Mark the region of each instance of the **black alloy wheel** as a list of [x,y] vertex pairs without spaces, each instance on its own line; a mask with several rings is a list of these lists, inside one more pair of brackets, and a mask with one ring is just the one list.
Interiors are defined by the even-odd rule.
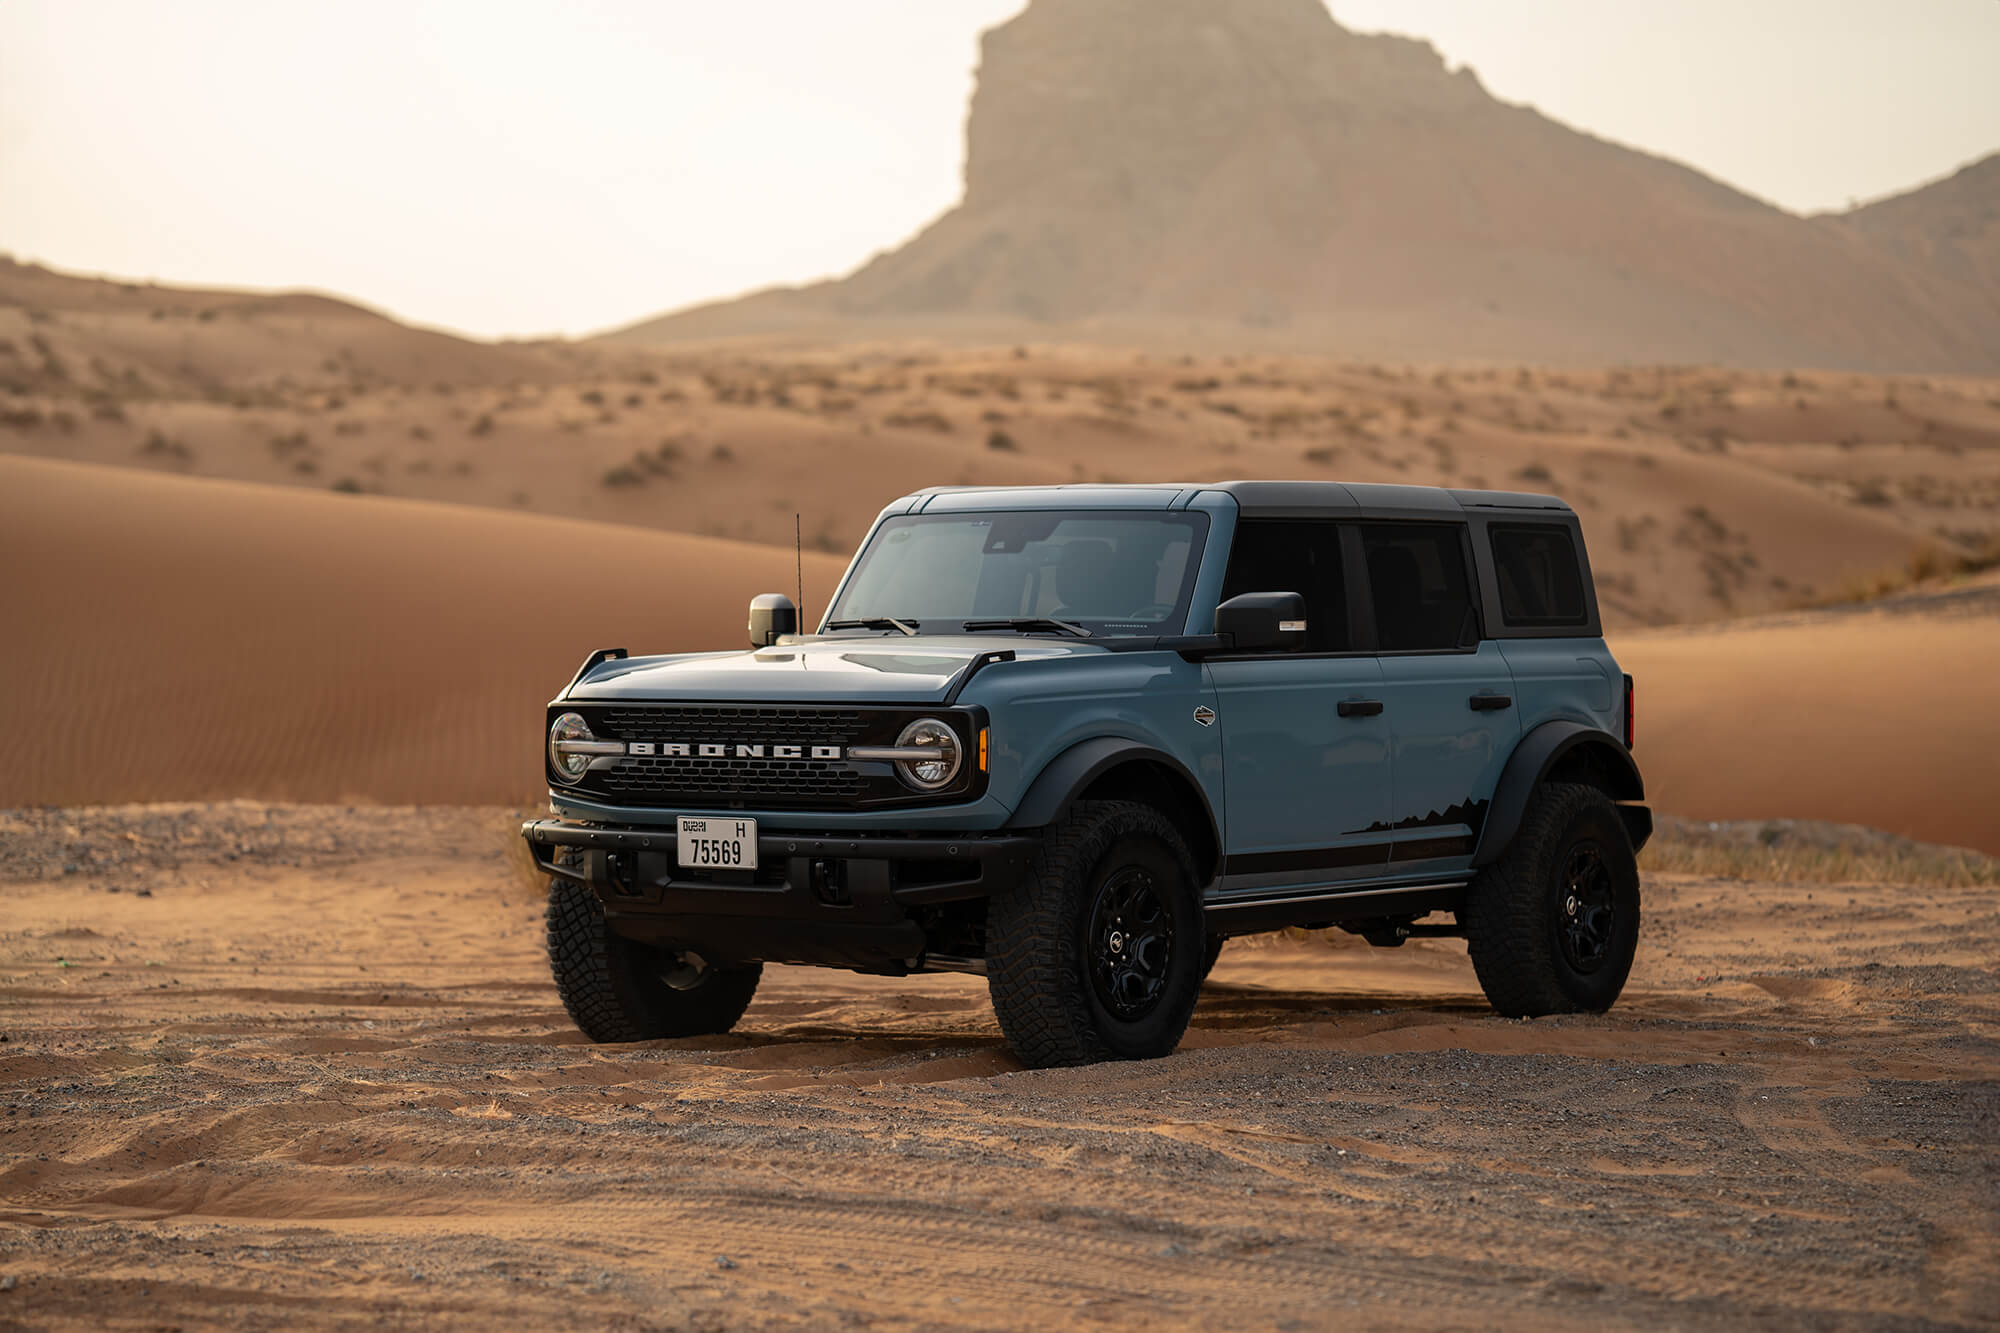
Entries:
[[1616,895],[1612,876],[1601,847],[1595,841],[1585,840],[1572,845],[1563,871],[1562,912],[1558,926],[1558,942],[1564,959],[1578,974],[1589,975],[1603,968],[1610,956],[1617,931]]
[[1126,865],[1113,870],[1098,886],[1090,914],[1086,937],[1090,978],[1097,998],[1110,1014],[1124,1022],[1137,1021],[1154,1011],[1166,989],[1175,946],[1173,922],[1152,875],[1142,866]]

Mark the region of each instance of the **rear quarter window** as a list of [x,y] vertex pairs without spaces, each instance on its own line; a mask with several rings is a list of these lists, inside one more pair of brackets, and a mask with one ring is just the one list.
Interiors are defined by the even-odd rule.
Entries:
[[1488,530],[1504,621],[1522,627],[1581,626],[1588,624],[1588,608],[1573,535],[1566,526],[1554,524],[1495,524]]

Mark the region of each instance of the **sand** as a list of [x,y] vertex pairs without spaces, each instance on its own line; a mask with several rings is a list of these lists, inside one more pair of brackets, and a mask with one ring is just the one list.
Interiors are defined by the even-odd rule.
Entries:
[[1713,819],[1796,817],[1873,825],[1918,838],[2000,854],[2000,666],[2000,580],[1991,576],[1963,586],[1856,608],[1711,626],[1613,635],[1611,646],[1623,667],[1638,679],[1638,739],[1636,751],[1653,805],[1681,815]]
[[[440,504],[344,496],[0,456],[0,552],[34,573],[0,584],[0,620],[15,632],[0,662],[0,805],[231,797],[398,803],[528,802],[541,795],[540,710],[594,647],[675,651],[738,647],[750,595],[793,586],[793,554],[770,546]],[[1826,611],[1701,627],[1613,634],[1612,649],[1640,681],[1640,763],[1657,807],[1701,818],[1807,817],[1853,822],[2000,853],[1991,800],[2000,787],[2000,714],[1991,707],[1992,662],[2000,659],[2000,587],[1990,579],[1864,611]],[[807,603],[820,606],[842,568],[837,558],[807,553]]]
[[476,505],[789,546],[801,515],[807,546],[845,556],[884,502],[920,485],[1290,477],[1534,490],[1562,494],[1582,515],[1608,617],[1618,626],[1697,621],[1785,609],[1905,562],[1924,547],[1958,555],[2000,538],[2000,379],[1653,367],[1560,371],[1538,366],[1399,364],[1299,356],[1145,353],[1115,346],[957,345],[937,336],[833,349],[771,339],[659,350],[601,344],[478,344],[412,328],[322,297],[185,291],[76,278],[0,261],[0,453],[118,465],[163,473]]
[[506,811],[363,811],[235,805],[0,815],[0,1323],[40,1328],[492,1326],[1299,1327],[1985,1326],[2000,1307],[2000,925],[1990,889],[1760,884],[1652,876],[1639,966],[1612,1014],[1515,1023],[1485,1010],[1460,943],[1235,942],[1225,952],[1181,1052],[1158,1062],[1027,1073],[1006,1053],[977,978],[884,979],[775,967],[735,1035],[604,1048],[586,1044],[561,1013],[539,952],[539,894],[505,854]]
[[[0,457],[0,625],[0,805],[251,795],[439,803],[528,800],[541,790],[541,711],[593,649],[622,646],[638,652],[743,646],[750,596],[795,587],[794,553],[763,546],[430,503],[343,496]],[[841,566],[821,556],[806,558],[807,598],[824,598]]]

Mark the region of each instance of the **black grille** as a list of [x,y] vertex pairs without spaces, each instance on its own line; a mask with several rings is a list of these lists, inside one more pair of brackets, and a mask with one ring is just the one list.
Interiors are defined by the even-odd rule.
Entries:
[[609,769],[592,770],[575,789],[619,804],[714,808],[843,809],[868,804],[905,803],[917,797],[882,764],[861,767],[843,760],[735,757],[736,745],[797,745],[801,747],[891,743],[911,715],[907,710],[738,705],[661,705],[577,707],[599,738],[629,741],[729,746],[728,756],[628,756]]

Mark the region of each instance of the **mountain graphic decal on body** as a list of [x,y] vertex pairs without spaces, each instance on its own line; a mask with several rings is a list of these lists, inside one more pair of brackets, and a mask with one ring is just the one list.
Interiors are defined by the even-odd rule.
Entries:
[[1408,816],[1394,822],[1376,821],[1362,830],[1349,830],[1348,834],[1361,834],[1387,832],[1464,824],[1469,827],[1475,838],[1481,830],[1489,802],[1483,799],[1476,801],[1468,800],[1452,804],[1441,811],[1435,810],[1421,816]]

